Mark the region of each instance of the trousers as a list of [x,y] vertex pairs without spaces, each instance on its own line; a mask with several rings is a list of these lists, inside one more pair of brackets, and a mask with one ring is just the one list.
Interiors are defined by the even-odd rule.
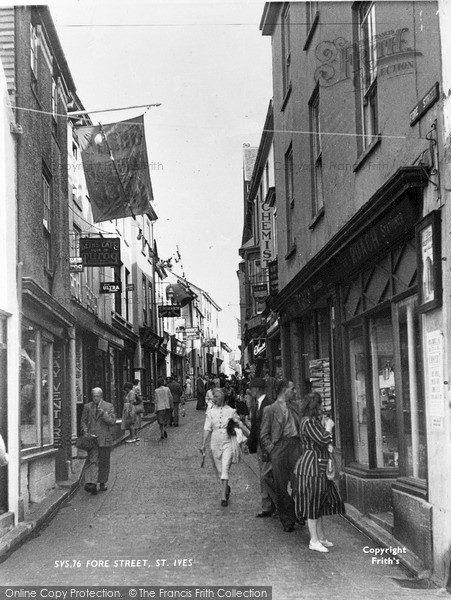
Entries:
[[277,507],[281,523],[288,526],[293,525],[296,521],[294,500],[288,490],[288,484],[291,484],[291,490],[296,490],[296,483],[294,471],[295,466],[302,452],[300,438],[297,437],[281,438],[275,445],[270,454],[273,471],[274,482],[277,502]]
[[257,447],[257,457],[259,466],[260,478],[261,505],[263,512],[275,512],[277,501],[273,473],[273,468],[271,462],[262,460],[262,452],[259,444]]
[[111,446],[101,447],[96,445],[88,454],[85,466],[85,483],[91,483],[95,484],[100,483],[106,483],[108,480],[110,469]]

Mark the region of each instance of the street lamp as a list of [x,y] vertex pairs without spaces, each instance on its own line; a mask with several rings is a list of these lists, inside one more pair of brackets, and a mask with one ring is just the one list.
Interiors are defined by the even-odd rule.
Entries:
[[166,297],[168,301],[172,304],[173,303],[174,295],[174,289],[172,286],[172,284],[169,284],[166,289]]

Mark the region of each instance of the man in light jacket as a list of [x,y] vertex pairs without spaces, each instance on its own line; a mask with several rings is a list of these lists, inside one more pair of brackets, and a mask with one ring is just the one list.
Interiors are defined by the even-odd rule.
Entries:
[[98,482],[100,491],[106,491],[110,468],[110,462],[111,450],[113,443],[113,428],[116,422],[116,418],[113,405],[103,400],[103,390],[97,387],[92,389],[92,401],[84,405],[81,421],[81,427],[84,436],[94,436],[97,442],[88,453],[85,471],[85,490],[93,495],[97,494],[97,484]]
[[264,409],[260,433],[260,439],[262,447],[269,455],[272,464],[278,512],[284,531],[289,532],[294,531],[294,525],[296,520],[294,502],[287,489],[288,483],[291,482],[291,489],[295,490],[294,469],[297,461],[302,453],[302,449],[299,429],[301,420],[300,405],[297,399],[294,383],[288,380],[283,380],[278,383],[277,390],[277,400]]

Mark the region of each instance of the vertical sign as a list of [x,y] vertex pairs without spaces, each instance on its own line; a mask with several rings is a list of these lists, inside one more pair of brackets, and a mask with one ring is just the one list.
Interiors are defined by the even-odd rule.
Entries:
[[62,356],[61,350],[54,347],[53,354],[53,422],[54,444],[55,447],[61,447],[62,443],[62,395],[63,379]]
[[75,363],[75,377],[76,399],[76,404],[83,404],[83,366],[82,368],[83,360],[83,355],[82,342],[81,338],[77,337],[76,340]]
[[444,395],[443,372],[443,336],[441,330],[436,330],[427,333],[427,361],[428,367],[427,388],[427,392],[429,404],[429,412],[431,428],[437,430],[443,429],[444,423],[444,404],[445,400]]
[[269,196],[267,195],[266,199],[261,198],[260,210],[261,212],[260,217],[260,256],[262,269],[268,269],[269,263],[274,259],[273,236],[273,224],[272,220],[273,214],[273,208],[267,203]]

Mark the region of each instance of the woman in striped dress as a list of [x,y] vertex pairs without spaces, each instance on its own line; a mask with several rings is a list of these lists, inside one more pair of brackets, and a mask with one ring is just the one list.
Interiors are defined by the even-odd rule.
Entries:
[[297,488],[294,495],[297,520],[306,519],[310,535],[309,549],[321,552],[329,552],[328,548],[333,546],[332,542],[328,541],[324,533],[322,517],[328,515],[345,513],[344,505],[335,483],[326,477],[326,468],[329,455],[329,447],[332,443],[332,431],[335,423],[328,417],[321,419],[323,410],[321,397],[318,393],[314,392],[306,395],[303,402],[300,430],[301,439],[303,446],[303,453],[295,468],[297,483]]

